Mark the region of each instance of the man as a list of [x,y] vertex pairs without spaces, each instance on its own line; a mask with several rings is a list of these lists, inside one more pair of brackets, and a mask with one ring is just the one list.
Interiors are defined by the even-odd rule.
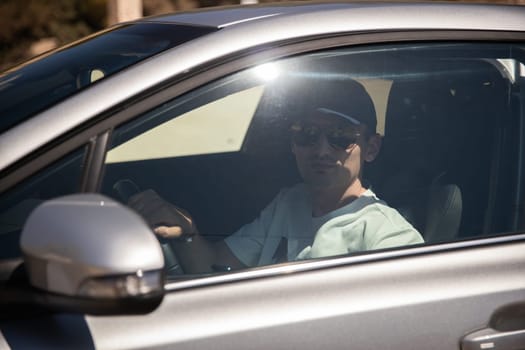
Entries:
[[[246,225],[220,243],[210,243],[198,234],[190,216],[182,210],[166,203],[154,193],[136,195],[129,204],[143,214],[159,236],[169,238],[184,270],[193,273],[265,265],[280,262],[346,254],[362,251],[422,243],[422,237],[397,211],[378,199],[372,191],[364,185],[362,178],[364,163],[373,161],[379,152],[381,144],[381,136],[376,133],[376,114],[372,100],[362,85],[354,81],[320,82],[313,86],[306,84],[297,85],[295,93],[296,99],[288,102],[296,107],[291,128],[291,146],[303,183],[281,191],[253,222]],[[161,220],[157,210],[148,220],[143,204],[149,195],[151,202],[157,201],[167,214]]]

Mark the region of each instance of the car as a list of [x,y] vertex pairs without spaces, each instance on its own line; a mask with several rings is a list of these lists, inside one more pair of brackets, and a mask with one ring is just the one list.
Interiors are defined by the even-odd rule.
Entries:
[[[10,349],[42,348],[109,349],[298,349],[525,349],[525,145],[525,7],[492,4],[361,2],[301,2],[213,8],[149,17],[116,25],[5,71],[0,78],[0,347]],[[169,209],[184,207],[208,242],[220,242],[254,219],[284,189],[301,182],[290,139],[290,123],[307,113],[317,95],[341,96],[350,80],[358,84],[372,99],[382,146],[374,161],[364,165],[363,181],[423,237],[424,243],[392,245],[304,259],[273,260],[247,267],[216,266],[205,272],[188,271],[174,246],[191,245],[193,237],[163,238],[154,233],[148,219],[129,202],[140,193],[155,193]],[[330,145],[337,135],[323,132]]]

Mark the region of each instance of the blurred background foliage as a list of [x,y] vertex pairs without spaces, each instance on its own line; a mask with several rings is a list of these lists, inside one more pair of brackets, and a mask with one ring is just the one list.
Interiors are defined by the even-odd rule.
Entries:
[[[34,56],[53,48],[70,42],[104,28],[108,26],[108,0],[0,0],[0,72],[5,70]],[[146,16],[170,12],[188,10],[193,8],[235,4],[242,0],[142,0],[142,15]],[[525,2],[525,0],[487,0],[493,2],[500,2],[516,4]],[[257,2],[268,2],[272,0],[260,0]],[[473,0],[479,2],[485,0]]]
[[49,48],[69,42],[105,27],[106,4],[105,0],[0,0],[0,71],[14,64],[27,59],[35,53],[31,49],[31,45],[43,39]]

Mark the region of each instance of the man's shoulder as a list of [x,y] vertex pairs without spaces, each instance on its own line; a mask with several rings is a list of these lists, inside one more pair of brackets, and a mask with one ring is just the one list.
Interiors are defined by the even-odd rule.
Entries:
[[409,242],[414,243],[419,243],[423,242],[422,236],[406,218],[396,209],[388,205],[383,200],[378,200],[364,208],[366,208],[366,215],[363,215],[370,226],[371,230],[370,231],[376,236],[386,235],[387,236],[396,235],[402,238],[399,239],[408,239]]
[[346,213],[342,213],[341,223],[356,221],[366,223],[367,230],[376,231],[381,231],[386,229],[391,230],[413,229],[413,226],[394,208],[390,206],[384,201],[379,198],[372,190],[369,189],[345,209]]
[[363,207],[363,213],[367,216],[376,220],[378,219],[387,221],[394,226],[411,226],[411,224],[400,214],[398,210],[390,206],[384,201],[374,196],[374,198],[370,198],[368,204]]

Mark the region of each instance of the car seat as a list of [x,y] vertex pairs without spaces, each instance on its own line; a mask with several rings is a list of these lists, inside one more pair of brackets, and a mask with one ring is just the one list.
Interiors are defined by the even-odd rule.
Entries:
[[463,208],[462,192],[459,185],[449,180],[448,172],[447,145],[440,139],[439,130],[448,122],[442,117],[448,113],[444,110],[449,104],[450,95],[445,87],[438,84],[430,84],[421,84],[410,82],[395,82],[392,86],[388,102],[383,147],[378,162],[382,164],[378,170],[382,179],[378,193],[390,205],[395,208],[421,233],[427,243],[450,241],[457,237],[460,226]]

